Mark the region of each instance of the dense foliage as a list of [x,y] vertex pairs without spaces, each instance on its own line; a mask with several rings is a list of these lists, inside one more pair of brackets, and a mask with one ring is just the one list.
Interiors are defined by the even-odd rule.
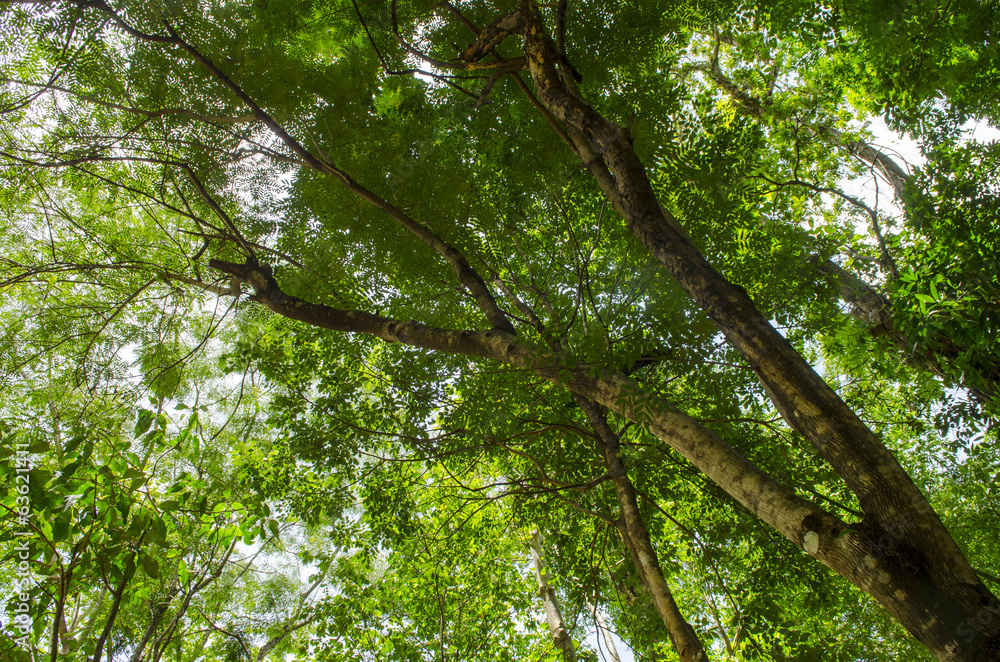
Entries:
[[[638,660],[1000,660],[1000,447],[994,424],[1000,407],[1000,248],[997,244],[1000,144],[970,139],[968,122],[1000,123],[997,2],[953,2],[528,2],[0,0],[0,440],[5,491],[0,491],[4,660],[478,660],[608,658],[604,627]],[[868,123],[878,117],[919,143],[925,160],[912,165],[876,144]]]

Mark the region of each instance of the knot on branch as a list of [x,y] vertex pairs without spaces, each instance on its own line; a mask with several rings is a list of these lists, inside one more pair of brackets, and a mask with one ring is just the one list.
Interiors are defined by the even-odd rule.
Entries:
[[250,298],[256,301],[261,301],[266,298],[271,300],[287,297],[274,280],[272,267],[267,264],[260,264],[254,256],[249,256],[244,264],[233,263],[214,259],[209,261],[210,268],[216,269],[230,276],[231,282],[231,293],[238,293],[240,284],[245,283],[250,285],[255,292]]
[[461,53],[460,58],[467,63],[478,62],[509,36],[522,34],[524,29],[524,19],[520,12],[514,12],[496,21],[479,32],[478,38],[467,48]]

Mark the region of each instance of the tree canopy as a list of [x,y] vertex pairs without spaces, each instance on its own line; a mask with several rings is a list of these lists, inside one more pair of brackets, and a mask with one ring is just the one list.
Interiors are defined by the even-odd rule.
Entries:
[[[0,580],[5,590],[3,659],[20,660],[416,660],[609,659],[609,641],[627,645],[636,660],[895,660],[1000,661],[1000,345],[999,144],[969,137],[970,122],[1000,127],[1000,6],[993,0],[838,3],[766,0],[694,2],[299,0],[0,0],[0,442],[4,448]],[[875,118],[921,145],[922,163],[907,163],[871,133]]]

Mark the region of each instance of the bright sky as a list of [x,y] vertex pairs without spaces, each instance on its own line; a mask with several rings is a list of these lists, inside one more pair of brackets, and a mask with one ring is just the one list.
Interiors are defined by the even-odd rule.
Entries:
[[[907,165],[911,168],[922,165],[925,161],[916,142],[891,130],[881,118],[875,118],[868,127],[874,135],[873,145],[894,158],[902,165]],[[861,178],[843,182],[842,186],[845,192],[860,197],[870,205],[875,206],[875,198],[876,188],[869,174]],[[1000,130],[986,123],[969,122],[963,128],[966,132],[966,140],[980,142],[1000,141]],[[882,213],[890,213],[894,212],[891,189],[885,181],[879,181],[877,207]]]

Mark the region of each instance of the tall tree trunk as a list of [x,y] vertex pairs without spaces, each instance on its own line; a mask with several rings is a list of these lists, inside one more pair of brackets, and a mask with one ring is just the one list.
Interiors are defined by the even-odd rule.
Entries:
[[[279,299],[264,303],[290,317],[345,331],[365,331],[383,339],[502,360],[536,372],[649,427],[752,510],[806,550],[876,597],[899,620],[943,660],[966,660],[1000,656],[1000,608],[995,597],[983,585],[910,477],[876,437],[755,307],[747,293],[717,272],[678,228],[680,224],[660,206],[626,130],[606,120],[562,83],[555,62],[568,69],[565,59],[558,56],[530,0],[518,0],[520,19],[506,24],[511,30],[523,28],[526,58],[540,105],[566,125],[566,132],[582,157],[592,144],[594,160],[587,162],[598,182],[625,219],[630,230],[704,310],[757,375],[770,399],[788,423],[814,444],[858,498],[865,513],[864,521],[850,527],[780,486],[706,430],[661,402],[659,412],[629,401],[642,391],[619,375],[591,376],[582,367],[568,370],[554,359],[538,367],[536,353],[519,346],[504,312],[498,308],[483,280],[462,260],[459,252],[329,162],[310,153],[230,78],[165,24],[168,35],[149,35],[131,27],[104,2],[77,4],[107,14],[136,39],[182,50],[243,103],[291,151],[303,166],[336,178],[353,193],[386,213],[437,251],[449,263],[495,329],[483,336],[470,331],[454,332],[307,304],[285,296],[256,264],[230,265],[231,276],[244,268],[264,288],[256,296],[277,295]],[[718,467],[708,456],[720,456]],[[763,492],[775,500],[759,499]]]
[[612,633],[605,620],[599,610],[595,600],[595,603],[590,605],[591,614],[594,620],[595,626],[598,633],[603,640],[607,650],[607,662],[621,662]]
[[[973,580],[957,585],[938,585],[942,578],[931,574],[935,538],[926,538],[930,562],[917,545],[911,548],[900,545],[930,526],[921,519],[928,508],[925,500],[895,512],[896,517],[879,527],[867,522],[847,524],[773,480],[708,429],[619,373],[595,374],[592,366],[567,367],[565,358],[520,341],[516,336],[499,330],[477,331],[441,329],[357,311],[345,311],[288,296],[280,289],[266,265],[230,263],[212,259],[210,266],[254,287],[253,299],[277,314],[325,329],[359,333],[430,350],[493,359],[528,371],[590,399],[645,427],[683,456],[731,496],[795,544],[877,599],[891,614],[943,660],[1000,660],[1000,605],[973,573]],[[956,575],[969,565],[956,549]],[[943,535],[948,536],[931,509],[930,513]],[[885,479],[895,477],[888,466]],[[872,490],[879,493],[885,489],[875,485]]]
[[530,543],[531,555],[537,578],[539,595],[542,599],[547,622],[555,646],[561,650],[564,662],[575,662],[576,654],[571,635],[564,622],[554,588],[549,584],[548,575],[541,550],[540,533],[536,530],[532,535]]
[[646,526],[641,517],[634,488],[621,457],[620,437],[609,427],[603,409],[585,397],[576,394],[575,398],[598,437],[604,462],[615,488],[620,508],[619,530],[632,557],[633,564],[652,598],[657,610],[667,627],[672,642],[682,662],[703,662],[708,659],[701,643],[693,628],[685,619],[675,601],[665,579]]
[[[945,368],[968,349],[946,337],[937,338],[938,346],[917,357],[912,354],[912,345],[906,337],[893,329],[891,318],[891,302],[885,297],[855,275],[844,270],[829,260],[813,260],[816,267],[835,282],[843,300],[851,304],[860,317],[872,326],[875,333],[890,340],[902,354],[904,360],[916,363],[954,386],[961,386],[982,403],[995,398],[1000,390],[1000,357],[993,355],[981,361],[974,370],[979,373],[977,379],[970,375],[956,376],[957,369],[950,376]],[[906,211],[909,199],[905,194],[912,176],[890,156],[865,141],[847,138],[839,129],[827,124],[805,127],[810,133],[829,145],[843,149],[866,163],[890,185],[897,203]],[[711,64],[696,67],[709,74],[718,85],[737,102],[744,113],[759,120],[766,118],[768,104],[752,95],[725,76],[718,65],[718,59],[715,55]],[[875,230],[882,252],[882,265],[893,280],[898,277],[895,265],[888,253],[881,231],[876,225]],[[866,208],[875,223],[874,210]]]
[[[858,527],[879,543],[868,551],[892,559],[891,587],[883,580],[868,588],[913,633],[943,660],[969,660],[1000,656],[1000,611],[997,601],[977,577],[928,502],[891,453],[757,309],[745,291],[724,278],[666,218],[625,130],[611,123],[562,86],[554,64],[556,60],[541,21],[529,0],[518,0],[525,23],[525,51],[539,100],[556,117],[577,129],[593,143],[612,174],[628,227],[708,315],[757,375],[767,394],[789,425],[809,439],[857,496],[866,516]],[[962,636],[956,631],[969,622],[982,622],[982,628],[965,628]],[[897,611],[889,604],[912,604]],[[804,546],[810,550],[815,543],[811,536]]]

